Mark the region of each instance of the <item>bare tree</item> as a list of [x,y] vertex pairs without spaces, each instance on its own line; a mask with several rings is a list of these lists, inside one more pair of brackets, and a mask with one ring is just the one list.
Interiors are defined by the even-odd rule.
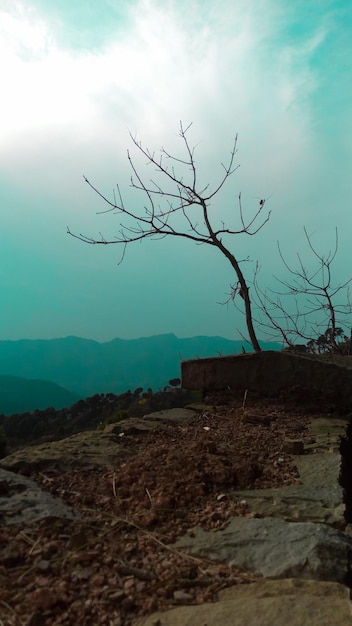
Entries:
[[127,246],[147,238],[180,237],[198,244],[206,244],[214,247],[228,260],[236,275],[235,293],[243,299],[247,329],[254,351],[261,351],[253,324],[251,304],[248,286],[241,267],[242,260],[229,248],[235,235],[244,235],[253,236],[261,230],[270,217],[270,212],[264,213],[266,199],[261,199],[252,217],[246,220],[243,213],[241,195],[239,193],[237,212],[238,226],[228,226],[218,217],[211,215],[210,206],[212,201],[238,167],[233,164],[237,150],[237,135],[236,137],[227,164],[222,164],[223,172],[217,184],[211,190],[209,184],[202,186],[198,180],[198,171],[195,158],[195,148],[190,145],[188,135],[191,124],[185,128],[180,122],[179,137],[183,146],[183,157],[172,155],[162,147],[158,155],[143,146],[135,137],[130,134],[131,139],[139,154],[146,158],[148,165],[154,167],[155,177],[145,182],[128,150],[127,156],[132,172],[130,184],[133,189],[142,192],[146,205],[135,208],[125,205],[119,185],[111,200],[100,191],[84,176],[87,183],[109,207],[104,212],[113,212],[120,216],[119,230],[112,239],[107,239],[101,234],[97,239],[80,234],[76,234],[67,229],[69,234],[89,244],[118,244],[122,246],[121,262],[124,258]]
[[[301,255],[297,253],[298,267],[294,268],[288,264],[279,244],[278,249],[281,260],[291,279],[284,280],[275,277],[281,287],[277,290],[261,290],[258,283],[258,273],[259,267],[257,263],[254,278],[255,306],[256,311],[254,315],[255,321],[264,333],[272,338],[280,337],[284,344],[289,347],[295,347],[298,341],[304,342],[308,345],[300,347],[312,352],[333,352],[338,350],[339,342],[348,340],[342,329],[350,326],[351,320],[346,323],[346,316],[351,315],[352,309],[349,294],[349,287],[352,277],[343,283],[334,284],[332,277],[332,265],[338,250],[338,233],[336,228],[334,248],[325,257],[313,247],[310,237],[304,227],[307,244],[315,262],[313,269],[308,270],[304,264]],[[289,305],[293,299],[293,306]]]

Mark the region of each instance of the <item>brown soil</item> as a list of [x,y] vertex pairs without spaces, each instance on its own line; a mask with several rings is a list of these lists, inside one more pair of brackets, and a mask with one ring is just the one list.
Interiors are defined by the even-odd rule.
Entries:
[[232,516],[250,516],[245,503],[238,502],[230,493],[236,489],[278,486],[298,482],[298,474],[293,462],[282,450],[284,437],[309,439],[308,422],[313,418],[301,408],[287,408],[278,402],[258,401],[244,409],[234,401],[227,405],[209,406],[189,425],[172,424],[143,438],[125,437],[124,442],[137,450],[137,454],[113,467],[74,471],[62,474],[51,472],[33,474],[31,478],[83,514],[81,521],[49,520],[23,527],[17,525],[0,528],[0,624],[8,626],[98,626],[127,626],[137,623],[147,612],[181,603],[200,603],[214,600],[218,591],[226,586],[247,583],[254,578],[223,565],[194,558],[175,550],[171,543],[178,537],[198,526],[208,529],[222,528]]

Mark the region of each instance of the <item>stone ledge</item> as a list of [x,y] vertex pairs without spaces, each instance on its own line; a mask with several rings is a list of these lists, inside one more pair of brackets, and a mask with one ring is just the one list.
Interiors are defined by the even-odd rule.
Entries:
[[197,606],[187,606],[179,607],[163,612],[157,612],[139,622],[139,626],[218,626],[295,626],[352,626],[351,607],[348,589],[342,585],[332,582],[303,581],[292,579],[287,579],[280,581],[263,581],[231,587],[219,593],[219,602]]

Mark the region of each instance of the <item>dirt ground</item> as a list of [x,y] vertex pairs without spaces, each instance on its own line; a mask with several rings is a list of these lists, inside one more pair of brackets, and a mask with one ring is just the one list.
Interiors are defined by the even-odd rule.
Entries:
[[206,529],[223,528],[231,516],[251,516],[244,502],[238,502],[231,494],[235,489],[272,487],[297,483],[299,478],[293,459],[283,452],[284,438],[301,438],[307,443],[313,443],[306,427],[314,415],[297,406],[285,406],[282,402],[258,399],[242,407],[240,402],[213,396],[191,424],[174,424],[141,438],[126,437],[123,442],[138,452],[113,467],[58,473],[49,470],[29,476],[45,490],[60,498],[83,516],[77,521],[51,519],[27,526],[0,526],[0,626],[98,626],[128,626],[138,623],[146,613],[184,603],[201,603],[216,599],[217,592],[227,586],[246,583],[254,577],[225,566],[189,556],[174,549],[172,542],[198,525]]

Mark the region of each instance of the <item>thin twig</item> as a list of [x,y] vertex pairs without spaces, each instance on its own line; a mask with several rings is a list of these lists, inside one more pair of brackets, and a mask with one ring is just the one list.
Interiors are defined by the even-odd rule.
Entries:
[[19,532],[19,535],[28,543],[33,547],[37,542],[37,540],[31,539],[23,530]]
[[248,389],[246,389],[244,393],[244,395],[242,405],[242,410],[246,409],[245,408],[246,401],[248,392]]
[[151,505],[152,507],[153,505],[151,495],[147,487],[146,486],[145,490],[150,501]]
[[41,472],[38,472],[41,477],[45,480],[45,481],[44,485],[47,482],[52,483],[54,480],[54,478],[51,478],[49,477],[45,474]]
[[40,543],[41,539],[41,537],[38,537],[38,538],[33,544],[28,554],[31,555],[32,555],[33,552],[36,546]]

